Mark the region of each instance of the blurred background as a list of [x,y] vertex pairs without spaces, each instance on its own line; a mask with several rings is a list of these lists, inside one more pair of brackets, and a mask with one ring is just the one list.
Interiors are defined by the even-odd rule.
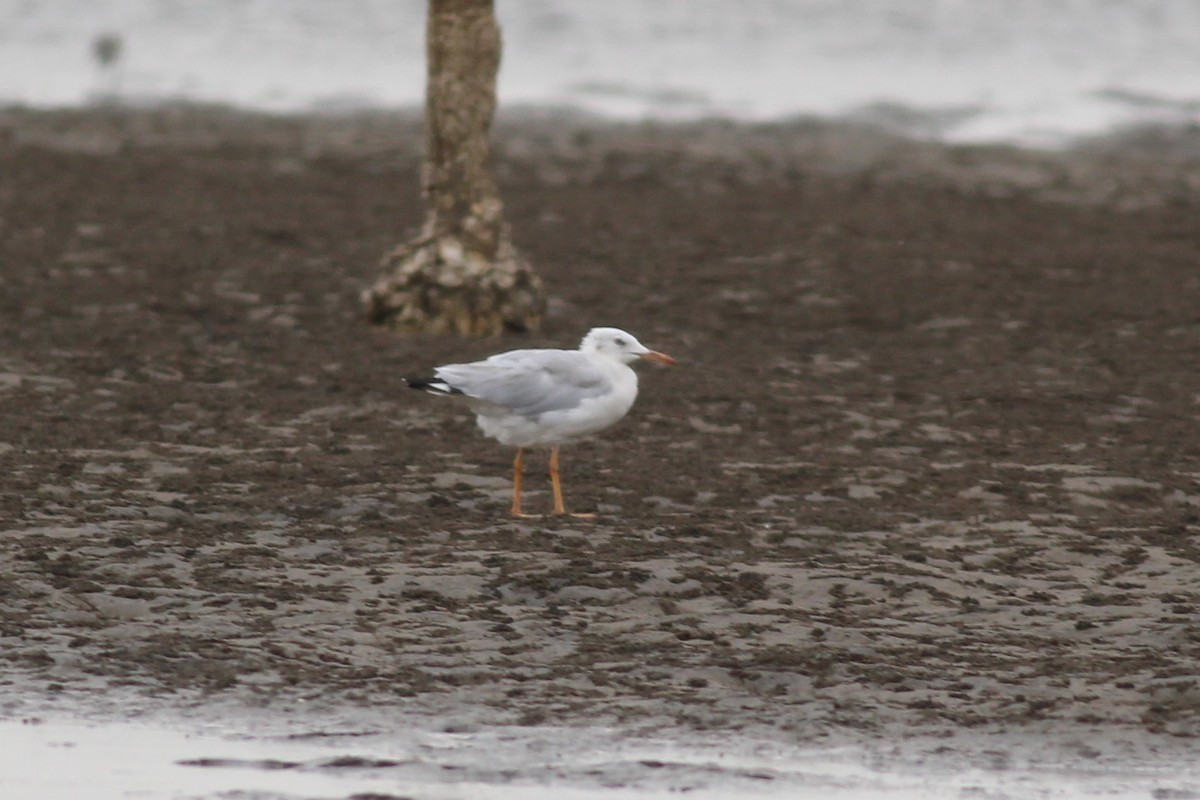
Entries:
[[[1181,0],[607,0],[496,0],[506,46],[500,81],[501,109],[527,105],[574,108],[623,119],[693,119],[710,115],[753,121],[808,115],[870,121],[918,137],[955,141],[997,141],[1050,146],[1131,124],[1200,125],[1200,3]],[[213,102],[277,112],[340,111],[417,105],[423,96],[425,0],[0,0],[0,105],[71,106],[100,101],[140,104],[177,100]]]

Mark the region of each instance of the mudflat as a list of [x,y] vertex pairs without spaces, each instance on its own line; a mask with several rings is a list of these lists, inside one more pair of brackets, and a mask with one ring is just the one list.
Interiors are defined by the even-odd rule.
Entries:
[[[302,699],[366,707],[468,708],[510,724],[651,723],[701,729],[769,729],[796,740],[825,735],[894,736],[1087,727],[1132,737],[1200,735],[1200,310],[1200,149],[1189,133],[1151,132],[1054,153],[917,144],[868,129],[814,125],[618,125],[531,113],[500,121],[495,160],[514,236],[552,295],[545,327],[535,335],[488,340],[393,336],[364,324],[358,294],[377,277],[379,258],[421,223],[419,120],[389,115],[277,118],[195,107],[136,111],[3,112],[0,122],[0,697],[9,710],[35,695],[86,698],[112,691],[283,707]],[[479,435],[466,408],[406,389],[403,377],[522,345],[572,347],[591,325],[618,325],[680,360],[675,369],[643,368],[639,402],[619,426],[562,454],[567,504],[596,519],[508,519],[510,452]],[[551,505],[541,456],[527,459],[528,510]]]

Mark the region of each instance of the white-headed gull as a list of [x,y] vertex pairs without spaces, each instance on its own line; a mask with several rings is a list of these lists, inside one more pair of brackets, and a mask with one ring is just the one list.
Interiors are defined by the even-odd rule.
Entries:
[[633,335],[616,328],[604,327],[590,329],[577,350],[547,349],[524,349],[500,353],[481,361],[436,367],[432,378],[406,379],[409,386],[436,394],[463,396],[476,416],[482,433],[517,449],[514,464],[512,515],[521,517],[522,455],[526,448],[549,446],[551,450],[549,465],[556,514],[565,514],[558,464],[559,446],[593,435],[619,421],[631,408],[638,393],[638,377],[629,364],[641,358],[674,365],[673,357],[644,347]]

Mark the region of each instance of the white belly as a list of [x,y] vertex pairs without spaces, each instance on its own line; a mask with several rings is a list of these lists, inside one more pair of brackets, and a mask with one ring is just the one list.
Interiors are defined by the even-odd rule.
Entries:
[[535,418],[521,416],[504,409],[485,404],[473,404],[479,426],[484,434],[506,445],[518,447],[554,446],[584,439],[616,423],[627,414],[636,399],[637,389],[636,376],[629,370],[632,381],[621,381],[611,393],[585,400],[573,408],[543,413]]

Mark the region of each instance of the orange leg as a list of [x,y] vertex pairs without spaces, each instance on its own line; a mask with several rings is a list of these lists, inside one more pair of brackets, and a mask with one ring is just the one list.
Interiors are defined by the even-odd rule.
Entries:
[[[559,446],[554,446],[551,451],[549,463],[549,468],[554,500],[554,514],[559,515],[567,514],[564,504],[559,472]],[[581,518],[593,518],[595,514],[575,513],[570,516]]]
[[513,496],[511,514],[515,517],[519,517],[523,516],[522,511],[521,497],[523,473],[523,449],[518,447],[513,464]]
[[549,465],[549,471],[552,485],[554,504],[554,513],[560,515],[566,513],[563,498],[560,480],[558,458],[559,460],[559,446],[554,446],[551,450]]

